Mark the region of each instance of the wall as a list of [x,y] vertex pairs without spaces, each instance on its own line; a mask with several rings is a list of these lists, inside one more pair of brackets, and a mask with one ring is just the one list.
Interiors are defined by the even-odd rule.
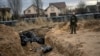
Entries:
[[[37,14],[37,8],[34,6],[29,7],[26,11],[25,9],[24,14]],[[42,13],[42,10],[38,11],[41,13]],[[27,11],[30,10],[30,12]]]
[[[49,7],[45,13],[46,15],[47,13],[48,17],[50,17],[50,13],[56,13],[56,16],[58,16],[60,12],[60,10],[56,7],[52,5],[50,6]],[[54,10],[53,11],[51,10],[52,6]]]
[[[25,10],[24,14],[36,14],[37,12],[36,13],[36,8],[33,6],[31,6],[31,7],[26,10]],[[30,12],[27,11],[30,10]]]
[[[5,20],[9,20],[10,19],[12,15],[10,11],[6,11],[5,9],[5,13],[4,18]],[[4,19],[3,18],[3,15],[1,10],[0,12],[0,18],[1,16],[0,20]]]

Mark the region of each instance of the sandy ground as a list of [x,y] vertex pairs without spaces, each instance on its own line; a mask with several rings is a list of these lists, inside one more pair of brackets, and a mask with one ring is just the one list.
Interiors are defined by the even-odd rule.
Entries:
[[20,39],[18,33],[14,31],[15,30],[11,28],[11,27],[3,25],[0,25],[0,56],[25,56],[25,53],[24,53],[23,49],[20,44]]
[[[70,34],[69,27],[68,25],[70,24],[65,25],[67,24],[65,23],[55,24],[53,25],[52,23],[53,27],[48,33],[43,33],[46,35],[46,39],[47,43],[50,39],[50,41],[49,43],[46,44],[50,44],[50,42],[51,42],[55,44],[51,45],[52,46],[57,49],[55,50],[57,51],[53,51],[51,52],[47,55],[45,56],[56,56],[54,55],[59,56],[64,56],[62,55],[66,56],[67,54],[66,55],[67,46],[70,46],[68,45],[70,42],[73,47],[74,45],[74,48],[78,47],[78,48],[80,51],[79,50],[78,54],[82,52],[83,53],[85,54],[80,55],[76,55],[77,56],[100,56],[100,29],[99,31],[100,26],[99,28],[100,24],[99,25],[100,21],[91,21],[87,22],[85,21],[81,21],[83,22],[79,22],[78,27],[78,29],[77,34]],[[40,30],[38,30],[40,34],[44,34],[42,33],[48,30],[45,29],[45,27],[48,28],[48,26],[44,26],[44,28]],[[70,49],[71,47],[68,47],[69,50],[68,51],[72,50],[74,49]],[[72,52],[77,52],[75,49],[74,51]],[[31,29],[33,27],[32,25]],[[72,56],[76,56],[74,55],[72,55]],[[29,26],[28,28],[30,28]],[[70,54],[69,56],[71,56]],[[66,50],[63,50],[64,49]]]
[[[1,26],[0,29],[1,29],[0,32],[1,33],[0,36],[4,36],[4,37],[0,37],[0,41],[1,39],[2,38],[6,39],[6,41],[4,41],[1,42],[0,43],[1,44],[3,43],[2,42],[8,43],[4,44],[8,46],[10,41],[12,44],[12,40],[13,40],[15,44],[17,42],[15,41],[17,38],[18,43],[17,41],[18,46],[16,46],[14,44],[15,48],[14,49],[13,48],[11,49],[12,53],[9,52],[8,55],[9,56],[9,54],[13,56],[13,54],[12,54],[14,50],[15,49],[17,49],[17,51],[20,51],[21,51],[21,52],[26,54],[26,56],[39,56],[42,54],[38,52],[34,52],[29,50],[30,48],[30,44],[26,47],[21,47],[20,43],[19,36],[17,35],[17,37],[13,37],[16,36],[16,34],[14,35],[11,30],[8,29],[14,28],[13,29],[14,31],[13,32],[15,32],[18,34],[18,32],[31,29],[35,28],[34,29],[36,30],[37,34],[41,35],[45,35],[46,43],[46,44],[50,45],[54,48],[53,51],[50,52],[44,55],[45,56],[100,56],[100,26],[99,28],[100,24],[100,21],[97,22],[96,20],[95,22],[93,21],[89,22],[91,23],[87,23],[87,22],[84,24],[78,24],[78,29],[77,34],[70,34],[70,33],[69,29],[68,24],[64,23],[59,24],[57,23],[58,24],[53,24],[48,26],[48,25],[39,26],[31,24],[27,24],[24,22],[18,24],[14,27],[10,27],[10,28],[5,26]],[[6,51],[5,47],[2,46],[4,45],[1,45],[0,44],[0,48],[1,47],[3,47],[4,49],[2,50],[3,49],[1,48],[0,49],[1,51],[0,52],[0,56],[2,52],[5,53],[3,52],[7,52]],[[31,44],[34,46],[38,46],[35,48],[40,47],[36,44],[38,43],[36,43]],[[8,34],[8,32],[10,32],[12,33],[11,34]],[[91,22],[94,22],[93,25]],[[14,54],[19,53],[17,52]],[[12,45],[11,45],[9,46],[14,46]],[[82,23],[84,23],[83,21]],[[11,37],[11,41],[10,39]],[[16,48],[18,47],[18,49]],[[18,56],[17,54],[16,56]],[[5,30],[6,29],[8,30]],[[3,35],[4,34],[6,35]],[[9,43],[6,42],[9,41],[7,42]]]
[[[49,37],[50,42],[52,42],[50,41],[54,42],[52,46],[53,46],[53,45],[57,47],[54,47],[59,49],[57,50],[61,52],[59,53],[64,52],[60,50],[66,49],[67,51],[67,42],[72,44],[73,46],[77,46],[79,50],[80,50],[84,53],[83,54],[78,56],[100,56],[100,32],[94,32],[87,30],[78,31],[77,34],[69,34],[69,32],[63,31],[63,32],[59,30],[57,31],[52,31],[52,33],[49,32],[49,34],[48,32],[49,36],[47,36],[47,40]],[[64,54],[66,53],[61,53]],[[50,44],[52,43],[48,43]],[[71,48],[70,50],[72,50]],[[66,50],[65,52],[67,52]],[[74,50],[73,52],[75,52]],[[74,54],[73,56],[75,56]],[[58,47],[59,46],[61,47]]]

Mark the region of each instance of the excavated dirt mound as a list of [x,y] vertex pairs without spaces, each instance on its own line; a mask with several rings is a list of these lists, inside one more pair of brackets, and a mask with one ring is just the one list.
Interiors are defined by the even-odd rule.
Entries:
[[[89,31],[100,32],[100,20],[90,19],[92,20],[83,20],[78,22],[77,25],[77,30],[79,31],[88,29]],[[65,22],[61,23],[60,23],[55,26],[54,29],[56,29],[64,31],[70,32],[70,23],[68,22],[65,23]]]
[[100,20],[88,20],[86,21],[79,21],[78,24],[77,31],[78,29],[77,34],[68,34],[70,33],[69,22],[67,23],[61,23],[57,25],[53,28],[46,34],[46,38],[44,39],[46,39],[46,43],[52,46],[57,50],[57,52],[63,56],[100,56],[99,52],[100,53],[99,49],[100,51],[100,45],[96,43],[99,43],[100,41],[99,42],[100,38],[99,39],[100,35],[99,36],[100,29]]
[[33,23],[29,23],[23,21],[16,23],[16,25],[14,27],[15,30],[19,32],[20,31],[31,29],[33,28]]
[[[66,31],[63,31],[57,28],[54,28],[46,34],[46,38],[44,39],[46,39],[46,43],[52,46],[54,47],[52,48],[55,48],[60,55],[65,56],[82,56],[83,55],[83,51],[78,48],[78,47],[82,45],[79,44],[76,44],[66,41],[68,39],[62,37],[66,37],[62,35],[66,34]],[[70,37],[69,36],[69,38],[70,38]]]
[[4,25],[0,25],[0,56],[25,56],[25,54],[22,47],[21,48],[19,36],[18,33],[17,33],[10,27]]
[[99,27],[100,25],[100,20],[87,20],[84,24],[84,28],[88,28]]
[[96,32],[100,31],[100,20],[89,20],[84,23],[84,27],[82,28],[89,29],[92,31],[96,31]]
[[[75,39],[74,38],[75,42],[69,42],[73,39],[70,38],[74,37],[68,33],[70,32],[69,22],[64,23],[64,22],[59,23],[54,25],[54,26],[51,27],[47,26],[42,27],[37,29],[37,27],[35,30],[31,28],[35,27],[32,24],[30,28],[29,25],[30,24],[25,24],[25,22],[20,23],[22,24],[17,24],[15,28],[15,29],[18,28],[20,28],[16,30],[20,31],[24,29],[26,30],[26,28],[31,29],[31,31],[35,32],[37,35],[41,37],[42,36],[44,37],[46,34],[45,41],[46,39],[46,44],[48,44],[52,46],[53,46],[54,50],[51,52],[45,55],[46,56],[67,56],[65,55],[70,56],[87,56],[89,55],[85,55],[83,50],[82,50],[79,48],[83,46],[81,45],[82,43],[80,42],[76,43],[76,40],[80,38],[81,37],[82,37],[85,42],[84,37],[87,38],[88,38],[88,35],[84,36],[85,37],[79,36],[81,35],[85,32],[81,30],[83,30],[88,29],[94,32],[95,30],[95,32],[100,31],[100,20],[88,20],[86,21],[79,21],[78,24],[77,30],[82,32],[82,34],[80,33],[81,34],[77,36],[75,37],[79,37]],[[0,56],[40,56],[41,54],[41,52],[38,52],[30,51],[30,47],[31,48],[35,49],[41,46],[36,43],[32,43],[32,47],[30,43],[29,42],[27,46],[22,48],[22,46],[20,44],[20,39],[18,33],[14,31],[15,30],[10,27],[4,25],[0,25]],[[91,44],[91,40],[89,43]],[[68,41],[66,40],[71,39]],[[89,49],[88,47],[87,50]],[[79,40],[81,41],[81,39]]]

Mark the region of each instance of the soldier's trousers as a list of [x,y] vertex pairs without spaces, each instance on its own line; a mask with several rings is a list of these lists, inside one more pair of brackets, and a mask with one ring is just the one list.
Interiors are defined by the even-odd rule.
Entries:
[[72,33],[76,34],[76,25],[71,25],[70,28],[71,30],[71,34],[74,34]]

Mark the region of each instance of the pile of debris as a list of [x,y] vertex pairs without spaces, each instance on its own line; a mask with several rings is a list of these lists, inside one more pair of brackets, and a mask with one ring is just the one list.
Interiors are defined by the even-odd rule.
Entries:
[[37,56],[44,55],[44,54],[49,52],[52,51],[52,47],[50,45],[46,45],[45,42],[45,38],[40,37],[36,36],[36,34],[32,32],[29,31],[21,32],[19,34],[11,27],[3,25],[0,25],[0,56]]
[[[36,36],[36,34],[31,31],[24,31],[19,33],[21,41],[21,45],[24,47],[28,45],[26,44],[30,43],[31,46],[30,49],[31,47],[30,51],[38,52],[42,52],[39,54],[44,55],[44,54],[49,52],[52,51],[52,47],[48,45],[45,44],[45,38]],[[35,45],[31,43],[34,43],[35,42],[39,45],[37,47],[33,48],[34,46],[32,45]]]

